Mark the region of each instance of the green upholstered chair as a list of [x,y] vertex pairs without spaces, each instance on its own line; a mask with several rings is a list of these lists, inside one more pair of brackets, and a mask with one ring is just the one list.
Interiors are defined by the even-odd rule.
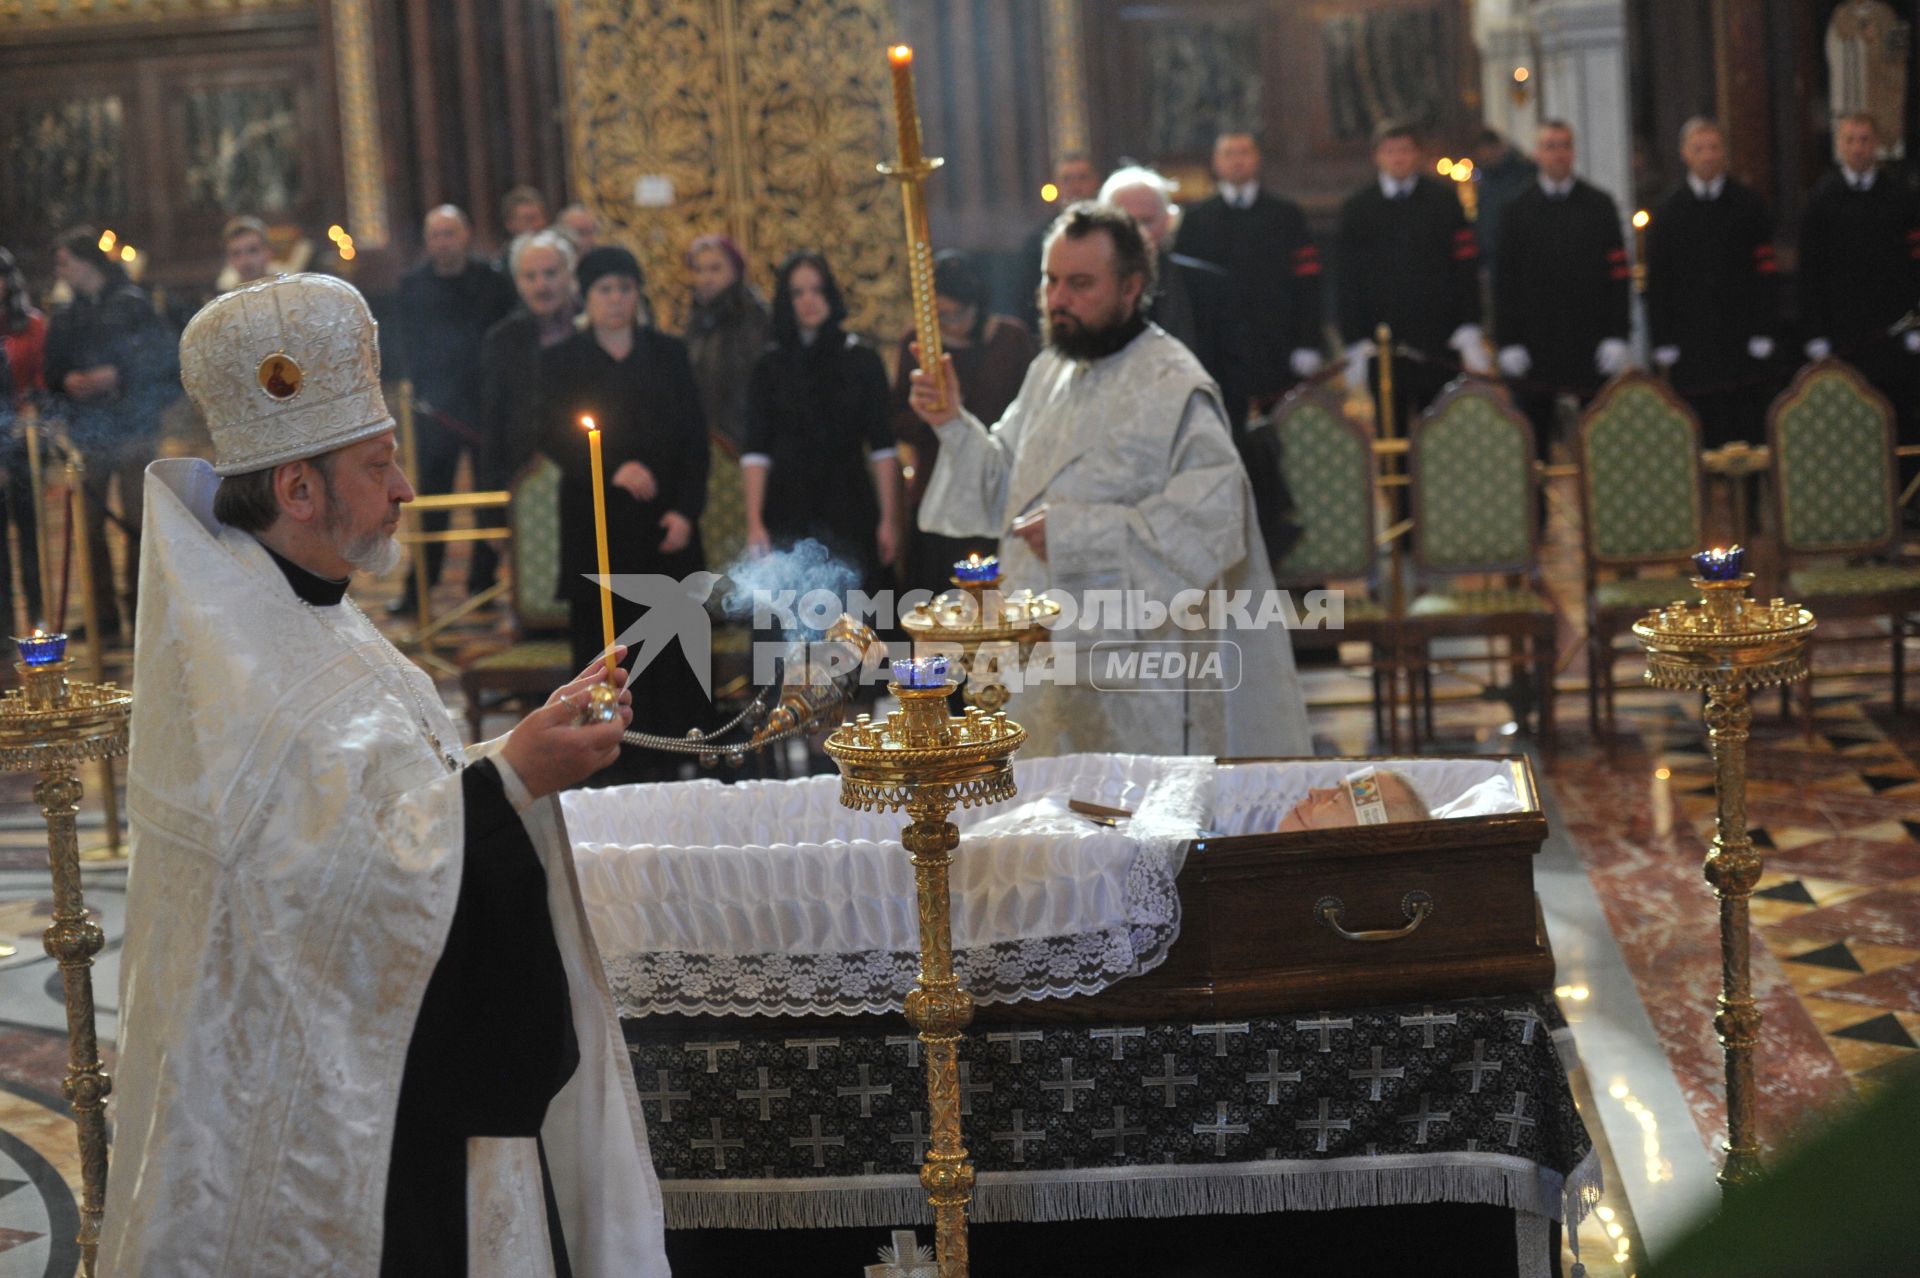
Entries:
[[474,661],[460,673],[471,734],[477,739],[490,694],[496,704],[522,696],[545,696],[572,676],[567,604],[557,598],[559,583],[559,467],[543,456],[537,456],[512,485],[507,520],[511,531],[511,616],[515,641],[507,648]]
[[1579,488],[1582,519],[1586,624],[1589,664],[1588,699],[1589,723],[1596,736],[1615,727],[1615,640],[1650,610],[1693,595],[1688,556],[1702,548],[1704,508],[1698,419],[1665,382],[1636,370],[1616,376],[1583,412],[1578,429]]
[[[1818,620],[1887,617],[1891,633],[1894,712],[1904,710],[1904,643],[1920,611],[1920,566],[1899,559],[1901,525],[1897,509],[1892,407],[1855,369],[1835,359],[1806,365],[1768,411],[1771,468],[1787,595],[1811,609]],[[1808,733],[1812,730],[1812,671],[1801,689]]]
[[1282,399],[1259,429],[1273,432],[1280,468],[1301,532],[1295,543],[1272,565],[1277,586],[1284,589],[1317,589],[1345,582],[1359,584],[1344,591],[1344,630],[1304,629],[1292,633],[1295,649],[1334,648],[1349,640],[1370,644],[1376,735],[1379,740],[1398,744],[1399,634],[1388,606],[1377,596],[1376,475],[1372,430],[1347,418],[1340,400],[1323,385],[1303,385]]
[[1558,615],[1539,581],[1536,513],[1538,479],[1531,426],[1494,385],[1463,378],[1450,385],[1414,426],[1409,443],[1409,472],[1412,497],[1414,590],[1406,609],[1405,644],[1416,665],[1428,735],[1433,735],[1429,645],[1436,638],[1462,636],[1503,637],[1514,682],[1521,680],[1523,643],[1534,680],[1534,703],[1542,745],[1551,747],[1554,737],[1553,681]]

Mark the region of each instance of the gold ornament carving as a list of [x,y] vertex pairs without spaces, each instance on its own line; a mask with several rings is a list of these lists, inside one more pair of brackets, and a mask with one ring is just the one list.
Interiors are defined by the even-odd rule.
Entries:
[[[739,241],[756,284],[769,288],[773,264],[794,248],[814,248],[827,256],[848,298],[850,327],[890,348],[908,325],[908,280],[894,194],[871,160],[888,149],[891,115],[884,53],[893,21],[883,0],[822,0],[797,7],[786,0],[564,0],[560,7],[569,134],[576,195],[602,218],[610,237],[633,250],[643,266],[655,315],[666,328],[682,326],[687,293],[684,254],[696,236],[723,230]],[[674,200],[665,208],[641,208],[634,199],[637,180],[654,175],[671,180]]]

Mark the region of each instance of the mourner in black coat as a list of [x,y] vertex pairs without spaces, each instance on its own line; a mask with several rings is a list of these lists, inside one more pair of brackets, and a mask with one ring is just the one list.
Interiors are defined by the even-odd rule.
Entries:
[[[574,668],[584,668],[603,648],[599,588],[586,577],[598,571],[589,442],[580,418],[591,415],[601,432],[611,574],[654,574],[681,581],[706,567],[697,525],[706,500],[710,455],[706,425],[686,348],[680,340],[633,323],[641,269],[625,249],[604,246],[582,257],[578,268],[590,326],[540,354],[545,451],[560,467],[560,593],[569,605]],[[697,658],[672,642],[633,675],[635,729],[677,735],[706,722],[712,709],[689,663]],[[607,277],[632,282],[624,326],[593,289]],[[616,636],[647,614],[650,609],[616,593],[613,601]],[[655,759],[640,759],[620,774],[621,781],[669,771]]]

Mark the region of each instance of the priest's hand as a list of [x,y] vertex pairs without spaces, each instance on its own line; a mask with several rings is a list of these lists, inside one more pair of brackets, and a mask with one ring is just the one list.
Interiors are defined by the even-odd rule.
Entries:
[[685,549],[691,540],[693,531],[691,522],[682,514],[676,511],[668,511],[658,522],[658,526],[666,531],[659,547],[660,552],[664,554],[673,554]]
[[1041,507],[1015,520],[1010,529],[1012,534],[1024,540],[1032,553],[1042,560],[1047,559],[1046,522],[1046,506]]
[[650,469],[637,461],[630,461],[622,464],[614,473],[611,482],[625,491],[637,501],[650,501],[657,495],[658,489],[657,481]]
[[[592,685],[605,679],[607,657],[598,657],[570,681],[555,691],[545,704],[551,706],[566,699],[578,703],[579,698]],[[619,666],[629,651],[626,645],[615,644],[611,658],[615,667],[614,684],[621,689],[620,703],[627,706],[631,703],[631,691],[626,687],[628,672]]]
[[[941,362],[941,380],[938,384],[923,368],[915,368],[910,375],[910,407],[929,427],[936,427],[958,418],[962,406],[958,379],[950,356],[943,354]],[[920,348],[917,342],[911,346],[916,359],[920,359]]]
[[572,787],[617,761],[622,735],[632,718],[631,705],[623,700],[618,716],[610,722],[585,724],[578,722],[588,697],[584,690],[570,697],[560,698],[527,716],[509,735],[502,753],[534,799]]

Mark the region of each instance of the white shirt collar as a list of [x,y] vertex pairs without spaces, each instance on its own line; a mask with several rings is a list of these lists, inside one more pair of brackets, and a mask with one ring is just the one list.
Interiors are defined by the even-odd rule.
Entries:
[[1571,193],[1576,181],[1575,177],[1571,174],[1565,179],[1557,183],[1544,176],[1539,177],[1539,184],[1544,193],[1553,198],[1563,198]]
[[1725,188],[1726,178],[1724,174],[1706,183],[1690,173],[1686,176],[1688,184],[1697,198],[1704,200],[1716,200]]
[[1249,208],[1258,194],[1259,187],[1257,181],[1240,184],[1235,184],[1222,182],[1219,187],[1219,191],[1229,206],[1239,209]]
[[1863,173],[1857,172],[1842,164],[1841,171],[1848,185],[1855,190],[1871,191],[1877,177],[1877,168],[1871,168]]
[[1403,181],[1397,181],[1383,172],[1377,175],[1381,191],[1389,200],[1411,194],[1417,181],[1417,176],[1411,176]]

